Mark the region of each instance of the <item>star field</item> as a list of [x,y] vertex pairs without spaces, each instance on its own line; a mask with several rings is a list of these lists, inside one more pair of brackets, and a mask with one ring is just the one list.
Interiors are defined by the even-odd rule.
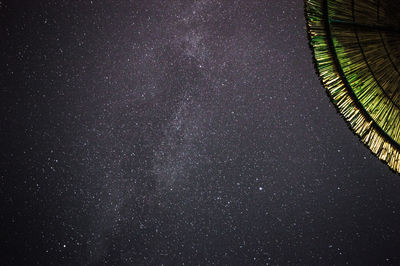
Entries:
[[119,1],[0,1],[0,25],[1,151],[0,192],[2,203],[1,219],[2,229],[1,248],[7,255],[1,265],[248,265],[395,264],[399,262],[400,232],[400,178],[365,148],[347,127],[330,102],[315,72],[306,32],[302,1],[275,1],[257,0],[235,1],[206,0],[190,1],[173,0]]

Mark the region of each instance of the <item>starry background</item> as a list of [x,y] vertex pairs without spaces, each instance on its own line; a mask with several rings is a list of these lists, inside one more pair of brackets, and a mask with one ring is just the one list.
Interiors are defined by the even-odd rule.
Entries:
[[347,127],[330,102],[315,72],[307,38],[302,1],[243,0],[239,1],[206,0],[68,1],[13,1],[0,1],[1,167],[0,171],[1,235],[2,265],[104,265],[172,265],[326,264],[399,264],[400,230],[400,178],[371,154]]

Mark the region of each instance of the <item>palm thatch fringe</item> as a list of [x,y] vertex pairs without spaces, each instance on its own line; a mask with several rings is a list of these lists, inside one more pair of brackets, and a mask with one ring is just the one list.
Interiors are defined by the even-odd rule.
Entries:
[[[338,111],[344,118],[354,133],[359,136],[361,140],[379,159],[383,161],[393,170],[400,173],[400,151],[398,142],[393,139],[393,136],[400,137],[398,131],[390,131],[390,126],[397,125],[398,116],[394,115],[387,111],[377,111],[384,102],[380,96],[381,90],[373,95],[370,93],[369,98],[365,101],[375,101],[372,106],[377,110],[366,110],[366,105],[361,104],[359,99],[366,90],[360,91],[360,95],[356,95],[352,87],[357,81],[351,80],[350,69],[353,62],[358,59],[352,58],[346,62],[344,59],[337,55],[333,45],[334,40],[330,37],[329,18],[325,11],[329,8],[330,2],[341,2],[344,6],[348,1],[305,0],[305,12],[310,45],[313,52],[315,67],[323,85],[326,89],[331,100],[336,107]],[[348,64],[347,78],[340,66]],[[389,116],[390,120],[390,125],[386,125]],[[335,16],[340,19],[340,13]],[[344,14],[344,18],[350,14]]]

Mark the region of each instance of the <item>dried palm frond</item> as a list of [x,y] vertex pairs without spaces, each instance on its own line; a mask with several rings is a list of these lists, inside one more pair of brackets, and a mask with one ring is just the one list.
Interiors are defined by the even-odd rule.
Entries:
[[394,170],[400,174],[400,48],[400,4],[394,0],[305,0],[305,12],[311,49],[313,53],[317,72],[332,101],[352,129],[379,159],[387,163]]

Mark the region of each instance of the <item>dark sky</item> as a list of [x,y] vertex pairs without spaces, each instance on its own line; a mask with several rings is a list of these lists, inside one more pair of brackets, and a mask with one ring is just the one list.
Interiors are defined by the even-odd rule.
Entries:
[[307,39],[302,1],[276,0],[209,0],[31,1],[0,1],[0,13],[1,163],[0,167],[1,235],[2,265],[182,265],[247,265],[374,264],[400,264],[400,177],[372,155],[351,131],[330,102],[315,72]]

